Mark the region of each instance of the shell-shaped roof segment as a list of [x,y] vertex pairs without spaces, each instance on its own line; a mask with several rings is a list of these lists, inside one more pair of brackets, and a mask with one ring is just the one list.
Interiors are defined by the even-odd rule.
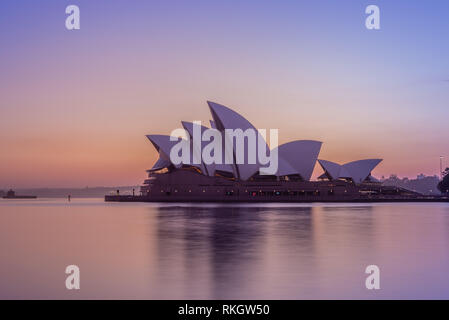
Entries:
[[[211,142],[209,141],[203,141],[200,137],[201,141],[201,145],[197,143],[195,145],[191,144],[193,153],[196,154],[197,159],[201,159],[201,164],[203,167],[202,171],[206,173],[210,176],[214,175],[216,170],[232,173],[234,172],[231,164],[225,164],[224,159],[225,159],[224,154],[224,149],[222,149],[222,156],[221,163],[205,164],[202,158],[202,150],[204,150],[205,146]],[[192,140],[194,136],[194,127],[198,125],[198,129],[201,129],[201,137],[205,131],[212,129],[195,123],[183,121],[182,120],[182,124],[184,128],[188,133]],[[224,147],[224,143],[222,140],[222,147]]]
[[[289,162],[288,162],[278,154],[278,168],[276,174],[276,176],[283,176],[297,174],[296,169],[291,166]],[[261,168],[262,173],[263,172],[263,168]]]
[[[240,129],[243,131],[250,129],[254,130],[256,138],[261,140],[256,140],[256,145],[249,149],[247,139],[244,140],[244,164],[233,164],[241,180],[246,180],[258,172],[262,165],[258,161],[257,153],[259,148],[257,141],[263,141],[263,145],[265,146],[265,155],[269,150],[269,149],[263,137],[251,123],[241,115],[227,107],[213,102],[208,101],[208,103],[216,128],[225,135],[225,141],[234,139],[233,148],[234,155],[228,155],[235,160],[236,146],[235,138],[233,138],[224,134],[225,129]],[[248,163],[248,150],[254,150],[256,153],[255,157],[256,159],[256,164]],[[227,150],[224,148],[225,152],[232,152],[232,150]]]
[[360,183],[364,181],[370,176],[371,172],[383,159],[365,159],[351,162],[341,165],[330,161],[322,160],[318,160],[318,161],[325,172],[333,179],[344,178],[348,178],[352,179],[356,183]]
[[[200,161],[202,172],[210,176],[214,175],[216,169],[215,164],[211,164],[207,165],[203,162],[202,157],[202,151],[209,142],[202,140],[202,136],[205,131],[210,129],[197,123],[182,121],[182,124],[184,128],[188,133],[190,137],[191,145],[191,149],[194,156]],[[194,134],[195,130],[198,130],[199,136],[194,138]],[[230,167],[230,171],[228,172],[232,172],[232,168]],[[199,139],[199,141],[195,140]]]
[[170,166],[171,162],[160,157],[158,159],[151,169],[147,170],[147,172],[151,172],[163,169],[164,168],[166,168]]
[[360,160],[347,163],[343,166],[349,173],[354,182],[359,183],[363,182],[370,174],[373,169],[383,160],[381,159],[367,159],[363,160]]
[[329,175],[331,179],[338,179],[340,176],[340,171],[341,165],[337,163],[325,160],[318,160],[319,163],[325,172]]
[[[259,132],[248,120],[238,113],[223,105],[208,101],[208,105],[214,119],[210,121],[212,129],[208,128],[197,123],[182,122],[184,128],[187,132],[190,141],[177,137],[171,137],[167,135],[146,135],[159,153],[159,159],[150,171],[166,167],[173,163],[170,159],[171,149],[180,142],[187,143],[182,145],[189,147],[189,162],[174,165],[178,168],[185,164],[192,165],[201,169],[202,173],[212,176],[218,171],[232,172],[234,176],[245,181],[257,173],[268,175],[268,171],[264,170],[268,165],[259,163],[259,153],[267,154],[270,150],[264,138]],[[271,151],[272,155],[275,150],[278,155],[278,166],[276,176],[299,174],[304,180],[310,180],[315,165],[323,142],[308,140],[298,140],[283,144]],[[383,160],[379,159],[367,159],[350,162],[342,165],[334,162],[323,160],[318,160],[326,175],[331,179],[337,179],[342,178],[351,179],[356,183],[360,183],[370,177],[371,171]],[[212,141],[202,141],[203,133],[207,130],[215,130],[209,137],[217,138],[220,131],[222,142],[222,162],[206,165],[202,158],[202,151]],[[201,135],[200,142],[196,143],[195,135],[198,131]],[[238,128],[244,137],[236,137]],[[233,130],[235,134],[225,132],[228,129]],[[232,141],[233,148],[226,147]],[[249,144],[250,139],[254,142],[254,146]],[[255,156],[249,152],[256,152]],[[243,159],[244,163],[237,163]],[[253,159],[256,163],[249,163]],[[231,163],[224,161],[229,159]],[[239,154],[242,150],[244,155]],[[197,125],[199,130],[195,130]],[[263,150],[258,150],[260,146]],[[197,163],[193,162],[198,159]]]
[[[170,152],[173,146],[179,143],[183,139],[178,137],[172,137],[168,135],[147,135],[146,137],[151,141],[153,145],[159,153],[159,157],[165,161],[171,163],[170,156]],[[202,169],[201,164],[193,164],[192,162],[193,156],[191,147],[189,151],[190,152],[189,157],[189,163],[185,163],[188,165],[191,165]],[[182,163],[180,164],[176,164],[175,167],[179,168],[184,164]]]
[[170,139],[171,137],[167,135],[163,135],[154,134],[150,135],[146,135],[146,136],[150,141],[159,153],[160,157],[165,160],[170,160],[170,152],[172,147],[179,142],[180,138],[179,137],[177,141],[171,141]]
[[306,181],[310,180],[322,145],[322,142],[310,140],[298,140],[283,144],[277,147],[279,162],[277,176],[294,174],[298,174]]

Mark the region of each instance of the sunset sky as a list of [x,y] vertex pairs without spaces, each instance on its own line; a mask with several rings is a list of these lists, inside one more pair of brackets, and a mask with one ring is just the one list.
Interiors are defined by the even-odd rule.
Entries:
[[[393,174],[412,177],[422,173],[429,175],[439,174],[439,155],[446,156],[445,163],[449,165],[449,1],[402,0],[254,1],[163,1],[61,0],[49,1],[1,0],[0,8],[0,188],[139,185],[158,156],[145,134],[167,134],[181,126],[180,121],[209,120],[210,116],[206,101],[211,100],[231,107],[246,117],[258,128],[279,128],[280,143],[298,139],[311,139],[324,141],[319,158],[341,163],[366,158],[381,158],[385,159],[373,173],[377,177]],[[380,7],[381,30],[368,30],[365,26],[365,7],[373,3]],[[81,30],[65,29],[66,5],[77,4],[81,12]]]

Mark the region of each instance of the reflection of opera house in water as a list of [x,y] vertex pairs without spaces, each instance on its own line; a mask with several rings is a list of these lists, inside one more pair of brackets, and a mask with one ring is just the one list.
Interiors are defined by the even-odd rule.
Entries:
[[[274,174],[263,174],[265,165],[260,165],[259,160],[250,164],[235,162],[236,143],[233,143],[233,149],[226,148],[224,142],[222,154],[230,153],[234,162],[229,163],[225,162],[206,164],[202,159],[200,149],[204,148],[205,142],[193,143],[194,131],[199,130],[203,132],[209,128],[188,122],[181,122],[188,135],[182,142],[190,144],[191,159],[197,152],[198,165],[192,162],[175,164],[170,160],[171,149],[183,138],[176,138],[165,135],[147,135],[159,154],[159,158],[152,168],[147,171],[149,175],[141,189],[141,195],[136,197],[118,196],[109,196],[106,200],[117,201],[220,201],[227,202],[242,201],[249,202],[266,201],[299,202],[326,201],[353,201],[414,198],[419,197],[417,193],[393,187],[382,186],[380,182],[371,176],[371,171],[383,160],[379,159],[358,160],[341,165],[330,161],[317,159],[323,142],[308,140],[297,140],[277,146],[277,169]],[[242,116],[229,108],[212,102],[208,102],[213,119],[211,123],[212,129],[219,131],[223,140],[236,138],[227,136],[228,129],[256,130],[254,126]],[[317,160],[324,172],[316,181],[310,181]],[[265,146],[266,150],[270,153],[268,146],[264,140],[257,147]],[[244,148],[248,148],[248,141],[244,141]],[[258,139],[263,139],[259,132]]]

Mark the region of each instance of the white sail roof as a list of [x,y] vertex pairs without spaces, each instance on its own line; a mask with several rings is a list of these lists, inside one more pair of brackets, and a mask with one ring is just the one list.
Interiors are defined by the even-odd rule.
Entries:
[[170,166],[171,162],[160,157],[158,159],[151,169],[147,170],[147,172],[151,172],[160,170],[166,168]]
[[[184,128],[189,134],[191,141],[191,149],[196,158],[200,160],[202,169],[204,173],[210,176],[214,175],[216,170],[219,170],[229,172],[233,172],[231,165],[209,164],[205,164],[202,158],[202,151],[209,142],[207,141],[202,141],[201,137],[204,132],[210,128],[194,123],[190,122],[182,121],[182,124]],[[200,142],[194,142],[194,128],[197,129],[200,134]]]
[[340,173],[341,165],[330,161],[324,160],[318,160],[319,163],[327,175],[332,179],[337,179],[340,177]]
[[[263,137],[251,123],[241,115],[227,107],[213,102],[207,101],[212,114],[216,128],[222,132],[226,140],[235,139],[225,134],[225,129],[240,129],[244,131],[251,129],[257,133],[257,138],[264,142],[265,152],[270,151]],[[246,180],[258,172],[261,166],[258,162],[258,158],[256,155],[256,163],[252,164],[248,162],[248,142],[245,138],[244,145],[245,154],[244,157],[244,164],[235,164],[234,166],[239,176],[242,180]],[[233,147],[234,150],[225,150],[225,153],[228,153],[228,156],[235,160],[236,143],[234,140]],[[258,152],[258,146],[256,142],[255,151]],[[235,153],[229,156],[229,152]]]
[[342,165],[330,161],[322,160],[318,160],[321,166],[328,176],[332,179],[337,179],[341,178],[352,179],[355,183],[359,183],[363,182],[370,176],[371,172],[383,159],[365,159],[347,163]]
[[170,136],[166,135],[163,135],[153,134],[151,135],[146,135],[146,136],[150,141],[159,153],[160,158],[165,160],[170,161],[170,153],[171,147],[172,147],[179,141],[172,141],[170,140]]
[[[173,146],[179,143],[183,139],[178,137],[172,137],[168,135],[147,135],[146,137],[150,140],[156,149],[159,153],[159,157],[166,162],[173,163],[170,159],[170,152]],[[193,164],[193,154],[192,148],[189,148],[189,162],[185,165],[191,165],[198,168],[202,170],[201,164]],[[177,168],[180,168],[184,163],[173,165]],[[155,165],[158,163],[157,161]]]
[[[270,151],[264,138],[250,122],[241,115],[227,107],[213,102],[207,101],[213,118],[210,122],[213,129],[208,128],[197,123],[183,121],[182,124],[187,134],[187,140],[166,135],[146,135],[159,152],[159,158],[150,171],[158,170],[170,166],[170,150],[181,141],[186,142],[189,147],[190,156],[188,164],[197,167],[206,175],[213,176],[218,171],[232,172],[235,177],[245,181],[257,173],[262,174],[268,165],[262,165],[259,161],[258,150],[260,144],[266,154]],[[310,180],[323,142],[308,140],[296,140],[279,146],[270,152],[277,152],[278,156],[278,163],[277,176],[294,175],[299,174],[305,181]],[[378,159],[366,159],[351,162],[341,165],[334,162],[323,160],[318,160],[327,177],[334,179],[344,178],[351,179],[356,183],[364,182],[370,176],[371,172],[382,160]],[[196,124],[202,136],[206,130],[214,130],[215,134],[218,130],[222,135],[222,159],[221,163],[206,165],[202,158],[202,151],[211,142],[200,139],[201,143],[195,143]],[[256,146],[251,149],[257,153],[249,157],[248,136],[243,139],[244,163],[236,163],[239,153],[236,137],[224,132],[227,129],[235,130],[239,129],[243,132],[249,129],[255,133]],[[225,147],[231,140],[234,148]],[[249,163],[250,158],[255,159],[255,163]],[[194,156],[200,163],[193,163]],[[231,164],[225,163],[226,159],[231,161]],[[183,163],[174,166],[180,168]]]
[[348,163],[343,166],[350,174],[353,181],[357,183],[363,182],[370,174],[373,169],[383,160],[381,159],[364,159],[366,160],[361,160],[355,161]]
[[310,180],[321,148],[322,142],[310,140],[298,140],[283,144],[277,147],[279,162],[278,170],[277,174],[278,176],[294,174],[298,174],[306,181]]

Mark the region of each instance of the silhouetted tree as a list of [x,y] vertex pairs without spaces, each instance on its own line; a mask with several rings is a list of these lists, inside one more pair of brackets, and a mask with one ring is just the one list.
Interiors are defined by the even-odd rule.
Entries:
[[443,179],[439,182],[438,187],[441,193],[449,193],[449,168],[446,168],[444,172],[443,173]]

